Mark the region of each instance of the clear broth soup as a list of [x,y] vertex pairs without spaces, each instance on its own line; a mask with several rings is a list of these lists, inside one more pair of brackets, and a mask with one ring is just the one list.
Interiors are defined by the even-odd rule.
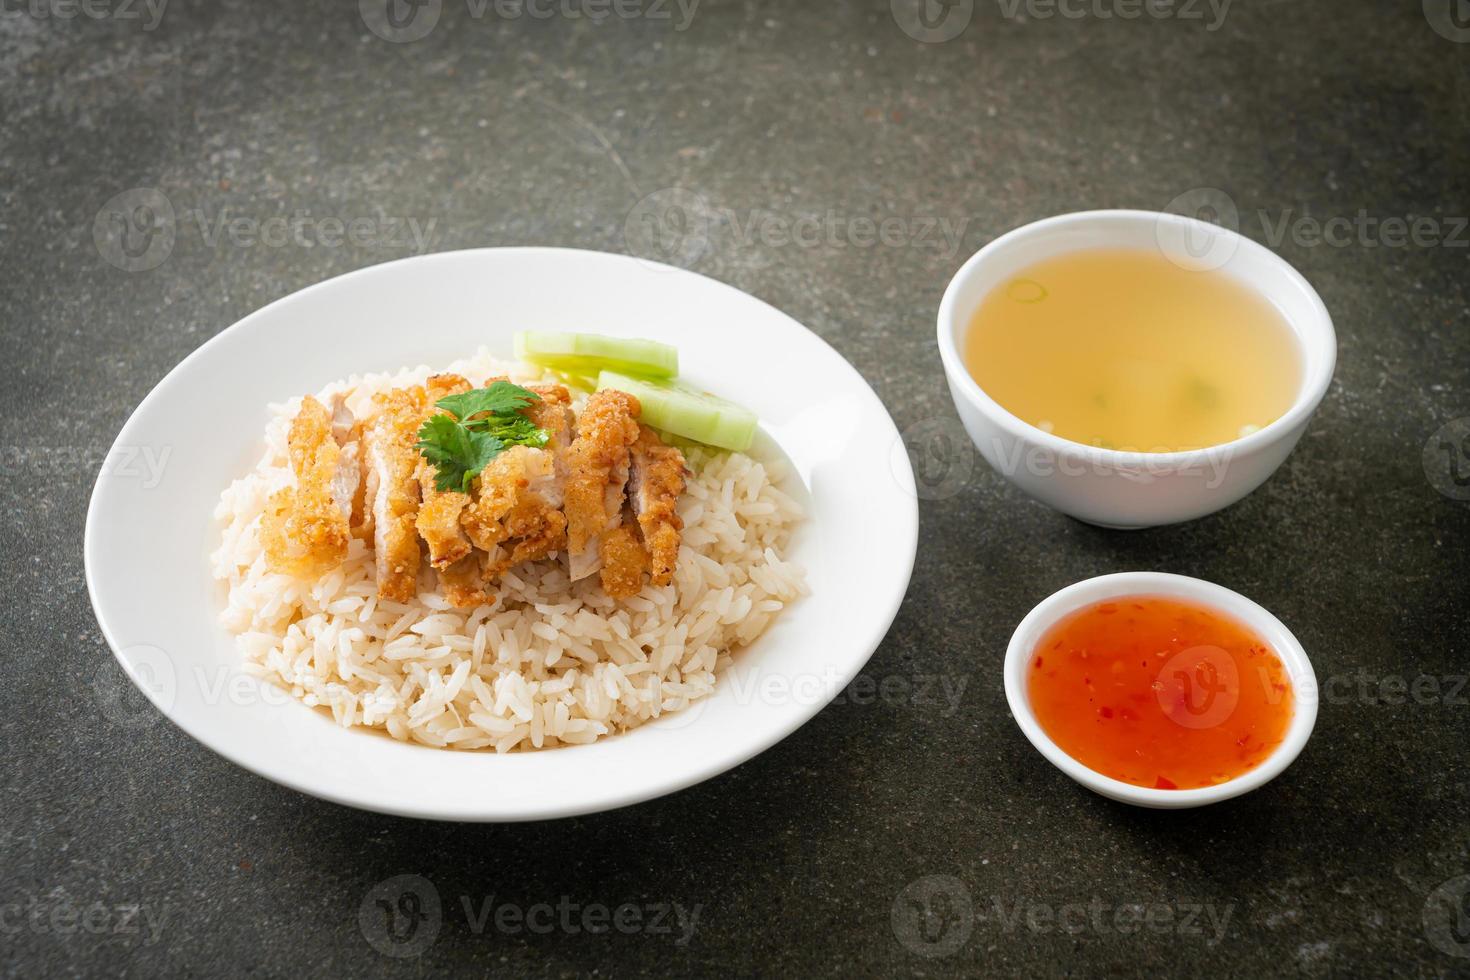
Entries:
[[1186,269],[1160,253],[1142,249],[1095,249],[1064,254],[1035,263],[986,295],[973,316],[962,348],[966,366],[980,387],[1003,408],[1030,424],[1077,443],[1123,451],[1166,452],[1195,449],[1229,442],[1270,424],[1287,411],[1296,398],[1302,379],[1302,354],[1292,327],[1269,301],[1222,272]]

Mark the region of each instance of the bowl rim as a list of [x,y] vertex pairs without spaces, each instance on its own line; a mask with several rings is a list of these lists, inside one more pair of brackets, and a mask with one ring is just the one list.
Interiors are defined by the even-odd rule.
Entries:
[[[1314,728],[1318,707],[1318,683],[1308,656],[1298,640],[1278,618],[1248,597],[1215,583],[1194,577],[1161,572],[1135,571],[1096,576],[1069,585],[1038,603],[1017,626],[1008,645],[1003,667],[1005,693],[1014,720],[1033,746],[1051,763],[1081,785],[1104,796],[1133,805],[1164,809],[1190,808],[1226,800],[1257,789],[1283,772],[1301,752]],[[1053,741],[1038,722],[1025,689],[1026,669],[1040,635],[1068,614],[1107,599],[1145,595],[1189,599],[1236,618],[1267,640],[1289,674],[1293,689],[1293,717],[1280,744],[1260,765],[1216,786],[1177,790],[1142,787],[1106,776],[1076,760]]]
[[[1311,417],[1327,392],[1335,370],[1337,343],[1332,317],[1315,289],[1295,267],[1271,250],[1236,231],[1184,215],[1135,209],[1100,209],[1065,213],[1026,223],[1001,234],[976,251],[953,275],[942,297],[937,316],[937,340],[943,367],[951,386],[1011,437],[1038,445],[1062,457],[1079,458],[1092,465],[1122,469],[1159,469],[1184,468],[1208,462],[1222,454],[1247,453],[1267,446],[1283,438]],[[959,291],[988,260],[1024,239],[1076,225],[1115,221],[1146,222],[1157,227],[1162,223],[1175,223],[1180,227],[1229,239],[1234,249],[1244,250],[1273,265],[1306,296],[1314,315],[1302,321],[1293,321],[1304,348],[1310,347],[1317,352],[1316,367],[1303,377],[1291,408],[1269,424],[1248,435],[1226,442],[1189,450],[1156,453],[1107,449],[1084,444],[1041,430],[1008,411],[986,393],[965,366],[956,339],[964,328],[956,319]],[[1252,283],[1246,286],[1265,295],[1270,295]]]

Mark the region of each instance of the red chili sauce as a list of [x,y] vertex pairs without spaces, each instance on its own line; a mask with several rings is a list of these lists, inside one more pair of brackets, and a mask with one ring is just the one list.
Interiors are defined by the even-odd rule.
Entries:
[[1101,774],[1138,786],[1166,789],[1191,789],[1226,782],[1261,764],[1283,740],[1293,715],[1293,690],[1279,656],[1247,626],[1214,608],[1171,598],[1140,596],[1108,600],[1074,612],[1049,629],[1038,642],[1027,671],[1029,701],[1043,730],[1068,755]]

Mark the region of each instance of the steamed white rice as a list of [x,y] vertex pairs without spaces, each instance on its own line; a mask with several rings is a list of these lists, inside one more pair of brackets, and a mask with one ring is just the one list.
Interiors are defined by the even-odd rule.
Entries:
[[[437,589],[436,573],[424,566],[415,602],[400,603],[377,599],[372,550],[354,538],[346,564],[312,582],[267,571],[259,538],[260,517],[269,495],[292,481],[285,436],[300,399],[271,407],[264,456],[252,471],[226,489],[216,509],[223,542],[212,557],[213,573],[228,589],[223,622],[234,634],[247,671],[279,686],[308,705],[328,710],[339,725],[381,728],[396,739],[449,748],[510,750],[590,742],[680,709],[710,694],[731,657],[761,634],[785,606],[806,592],[803,572],[781,557],[801,508],[775,485],[783,478],[781,463],[697,446],[683,446],[692,475],[679,508],[685,527],[674,583],[616,603],[602,591],[596,576],[571,585],[563,561],[552,559],[518,566],[496,583],[497,602],[470,610],[451,608]],[[360,416],[369,413],[373,392],[425,380],[433,371],[421,366],[394,374],[355,376],[325,388],[319,398],[352,388],[348,404]],[[537,380],[524,366],[497,362],[484,353],[445,367],[479,384],[494,375]]]

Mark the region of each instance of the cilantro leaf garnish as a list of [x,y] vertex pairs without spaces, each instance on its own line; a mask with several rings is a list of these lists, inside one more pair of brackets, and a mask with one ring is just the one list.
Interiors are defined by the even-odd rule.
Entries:
[[426,421],[418,433],[419,441],[416,447],[424,458],[436,467],[435,487],[441,492],[456,491],[468,493],[473,479],[505,446],[492,435],[468,429],[449,414],[435,414]]
[[498,381],[487,387],[447,396],[436,402],[437,407],[445,410],[429,417],[419,431],[416,447],[422,456],[436,467],[435,486],[441,492],[469,492],[474,478],[499,454],[514,444],[540,448],[548,441],[549,435],[519,411],[540,398],[535,393],[508,382]]
[[487,418],[478,418],[464,424],[475,433],[484,432],[497,438],[507,446],[514,445],[524,445],[532,447],[540,447],[545,445],[549,438],[548,433],[534,425],[529,418],[519,414],[509,416],[494,416]]
[[540,400],[538,395],[522,387],[506,381],[496,381],[487,387],[447,396],[436,402],[437,406],[451,413],[464,423],[485,421],[477,416],[509,416],[528,406],[531,402]]

